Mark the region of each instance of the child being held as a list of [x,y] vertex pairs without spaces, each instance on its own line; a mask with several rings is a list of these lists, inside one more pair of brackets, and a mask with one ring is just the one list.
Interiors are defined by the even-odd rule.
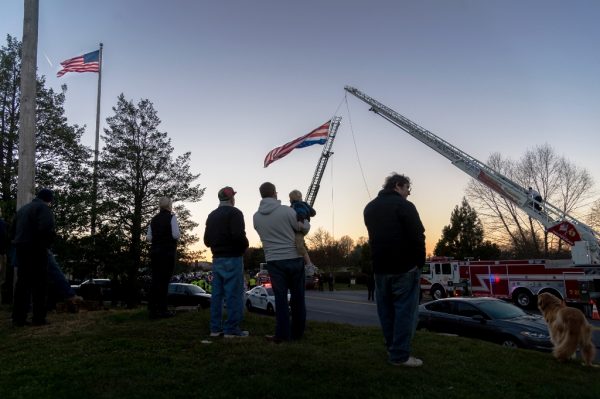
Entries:
[[[302,196],[301,192],[297,190],[294,190],[289,193],[290,205],[296,212],[298,222],[302,224],[305,220],[310,221],[310,218],[316,215],[316,211],[312,207],[302,200]],[[304,234],[301,232],[295,232],[295,243],[299,254],[303,257],[308,270],[313,270],[314,266],[311,261],[304,243]]]

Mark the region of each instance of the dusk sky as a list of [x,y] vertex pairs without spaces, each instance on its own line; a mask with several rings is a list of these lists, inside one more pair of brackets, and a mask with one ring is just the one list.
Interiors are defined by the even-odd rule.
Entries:
[[[218,205],[217,191],[228,184],[237,191],[236,201],[244,216],[251,246],[261,245],[251,222],[260,200],[258,186],[267,180],[275,183],[282,203],[289,204],[287,193],[296,188],[306,194],[323,146],[300,149],[263,169],[263,158],[272,149],[305,134],[334,116],[343,117],[316,203],[317,216],[312,220],[313,232],[320,226],[338,238],[367,236],[361,213],[367,202],[376,195],[387,175],[394,171],[412,178],[412,196],[425,226],[429,254],[454,208],[460,203],[470,178],[440,155],[369,110],[369,106],[343,91],[344,85],[352,85],[483,162],[495,151],[516,160],[528,150],[546,144],[592,175],[598,185],[600,176],[600,1],[507,0],[388,0],[252,1],[40,0],[38,52],[38,74],[46,76],[47,86],[60,90],[60,84],[68,84],[66,112],[70,124],[87,125],[83,143],[93,148],[96,110],[97,77],[95,73],[56,75],[61,61],[96,50],[100,42],[104,43],[102,83],[101,124],[104,128],[120,93],[137,103],[141,98],[151,100],[175,149],[175,156],[191,150],[193,172],[202,174],[197,182],[207,190],[201,202],[188,205],[199,225],[196,232],[202,238],[207,214]],[[0,30],[4,47],[6,33],[22,40],[23,0],[2,0],[0,7]]]

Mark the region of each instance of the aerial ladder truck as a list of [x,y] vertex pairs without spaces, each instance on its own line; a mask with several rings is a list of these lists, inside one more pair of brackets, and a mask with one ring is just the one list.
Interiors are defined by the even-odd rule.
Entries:
[[[526,189],[508,178],[429,131],[393,110],[355,88],[347,85],[345,90],[371,106],[371,110],[450,160],[452,164],[466,173],[470,176],[512,202],[530,217],[540,222],[548,232],[552,233],[571,245],[572,265],[581,266],[600,265],[600,235],[590,227],[545,201],[540,202],[532,198]],[[599,267],[586,268],[585,274],[598,274]],[[492,283],[490,279],[487,291],[491,290]],[[564,293],[560,296],[566,297],[569,293]],[[495,281],[497,276],[490,275]],[[594,285],[593,278],[590,285]],[[514,290],[519,288],[515,285]]]

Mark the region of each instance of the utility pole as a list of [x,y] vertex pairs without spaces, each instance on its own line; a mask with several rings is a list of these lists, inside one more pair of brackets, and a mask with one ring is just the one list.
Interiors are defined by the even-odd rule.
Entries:
[[39,0],[24,0],[24,15],[22,49],[21,78],[20,124],[19,131],[19,151],[18,174],[17,205],[17,209],[31,201],[35,186],[35,144],[36,122],[36,89],[37,83],[36,79],[37,57]]

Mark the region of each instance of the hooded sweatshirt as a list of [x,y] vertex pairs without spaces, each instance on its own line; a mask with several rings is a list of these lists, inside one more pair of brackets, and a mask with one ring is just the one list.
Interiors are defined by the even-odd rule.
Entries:
[[260,236],[265,254],[266,261],[273,261],[300,258],[295,243],[295,232],[300,231],[304,234],[309,233],[310,225],[306,220],[303,224],[303,228],[301,230],[297,219],[296,212],[290,207],[281,205],[281,201],[270,197],[261,200],[258,210],[253,217],[254,228]]

